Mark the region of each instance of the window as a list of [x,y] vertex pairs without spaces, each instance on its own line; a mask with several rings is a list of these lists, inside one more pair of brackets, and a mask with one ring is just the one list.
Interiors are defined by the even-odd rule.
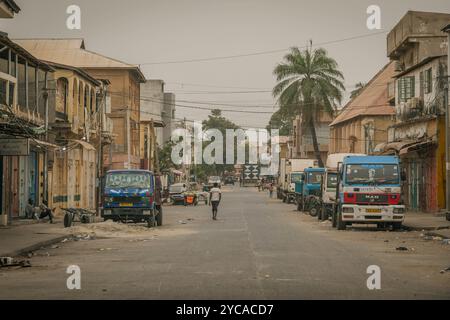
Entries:
[[25,60],[19,57],[18,74],[18,103],[22,108],[26,108],[27,106],[27,101],[26,80],[26,75]]
[[8,81],[4,80],[5,79],[0,79],[0,105],[6,105],[7,103],[7,98],[6,100],[7,93],[7,89]]
[[7,49],[0,52],[0,72],[7,74],[9,74],[9,49]]
[[9,82],[9,105],[12,106],[15,104],[15,84],[11,82]]
[[39,108],[39,112],[42,114],[46,113],[45,112],[45,104],[44,91],[46,87],[46,77],[47,73],[46,72],[42,70],[38,70],[38,82],[39,80],[38,87],[38,92]]
[[432,68],[428,68],[424,73],[424,90],[425,94],[428,94],[432,92]]
[[33,66],[28,65],[28,107],[33,110],[37,110],[37,106],[38,100],[37,102],[36,75],[36,68]]
[[415,96],[415,77],[413,76],[407,76],[409,77],[404,77],[399,79],[398,82],[398,90],[399,102],[405,102],[409,99]]
[[66,115],[67,111],[67,102],[68,86],[68,82],[66,78],[59,78],[57,81],[56,102],[56,111],[65,115]]

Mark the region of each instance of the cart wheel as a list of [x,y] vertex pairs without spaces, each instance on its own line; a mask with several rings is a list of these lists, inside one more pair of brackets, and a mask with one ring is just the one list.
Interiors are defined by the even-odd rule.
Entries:
[[90,221],[89,216],[85,215],[82,215],[80,218],[80,222],[84,224],[88,224]]
[[73,217],[71,213],[67,212],[64,216],[64,227],[67,228],[71,227],[73,222]]

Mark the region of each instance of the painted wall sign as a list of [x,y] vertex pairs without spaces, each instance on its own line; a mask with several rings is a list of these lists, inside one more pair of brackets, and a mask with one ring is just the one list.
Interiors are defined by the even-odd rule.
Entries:
[[0,139],[0,155],[3,156],[28,156],[30,153],[30,146],[29,139]]

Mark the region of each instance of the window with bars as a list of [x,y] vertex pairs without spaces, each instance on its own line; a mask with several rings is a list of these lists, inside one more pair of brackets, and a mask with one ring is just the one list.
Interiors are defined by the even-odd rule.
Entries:
[[405,102],[409,99],[415,96],[415,77],[413,76],[409,76],[401,78],[398,81],[398,90],[399,102]]

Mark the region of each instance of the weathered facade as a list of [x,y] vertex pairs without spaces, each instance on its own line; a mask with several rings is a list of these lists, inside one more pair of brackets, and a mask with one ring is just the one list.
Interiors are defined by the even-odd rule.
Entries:
[[53,141],[54,137],[47,131],[49,122],[54,120],[55,115],[49,107],[48,98],[48,89],[53,80],[53,69],[47,64],[40,61],[23,48],[10,40],[6,34],[0,32],[0,203],[1,223],[5,224],[12,219],[25,216],[25,205],[30,200],[36,205],[48,198],[48,172],[49,156],[57,146],[49,141]]
[[114,139],[110,149],[105,151],[103,156],[106,166],[112,169],[131,168],[139,169],[141,165],[140,156],[140,83],[145,82],[145,78],[137,66],[124,63],[87,50],[82,39],[19,39],[18,43],[41,59],[52,62],[76,67],[85,71],[95,79],[109,80],[110,84],[111,104],[111,112],[107,114],[113,123]]
[[104,115],[107,108],[107,91],[108,83],[96,80],[82,70],[73,67],[53,63],[49,63],[55,70],[54,74],[55,82],[53,95],[50,99],[50,105],[55,111],[55,122],[50,124],[51,130],[56,136],[55,140],[60,147],[54,152],[52,164],[49,168],[49,203],[52,208],[84,208],[92,210],[96,208],[96,191],[97,177],[102,175],[101,154],[102,147],[109,142],[101,137],[105,133],[103,121],[109,121]]
[[140,130],[141,140],[141,167],[145,169],[158,170],[157,165],[157,146],[161,147],[165,142],[170,141],[175,110],[175,101],[170,99],[175,96],[164,92],[164,82],[161,80],[148,80],[141,84]]
[[399,72],[396,76],[396,123],[389,128],[388,143],[381,149],[385,153],[394,153],[399,155],[406,170],[407,179],[404,198],[406,203],[411,210],[436,211],[445,207],[445,97],[447,73],[447,36],[440,30],[450,22],[450,14],[409,11],[400,21],[388,35],[387,55],[395,63]]
[[340,113],[330,125],[330,154],[337,153],[353,153],[372,154],[376,152],[376,146],[387,141],[387,135],[388,127],[394,123],[395,109],[394,110],[395,91],[394,87],[395,63],[391,62],[385,66],[372,78],[358,95],[347,103]]

